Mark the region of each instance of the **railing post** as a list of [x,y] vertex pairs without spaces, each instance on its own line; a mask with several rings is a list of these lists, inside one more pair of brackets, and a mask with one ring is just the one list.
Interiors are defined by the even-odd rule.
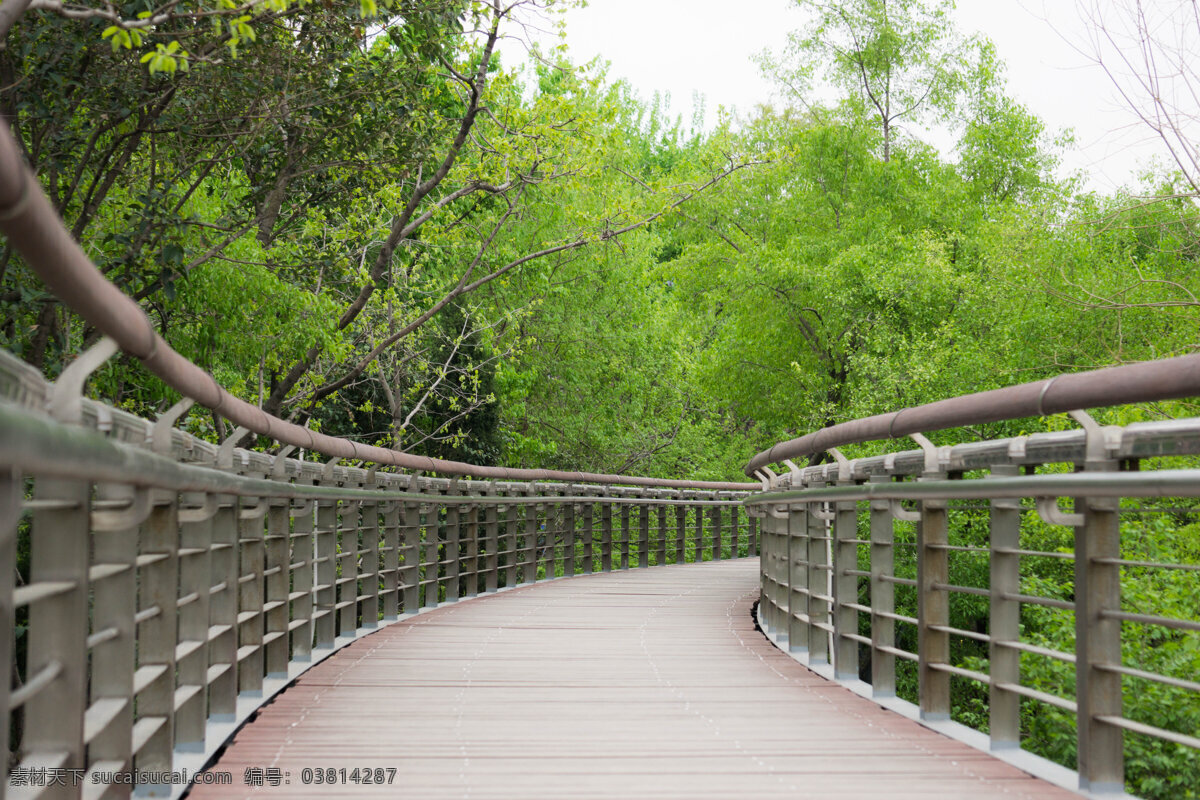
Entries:
[[754,511],[762,513],[761,529],[763,533],[763,546],[760,553],[759,566],[760,587],[759,596],[759,620],[764,632],[768,634],[772,633],[772,626],[770,610],[771,604],[771,597],[770,588],[772,581],[773,562],[770,548],[768,531],[771,519],[769,505],[763,504]]
[[[61,501],[63,508],[35,510],[31,532],[30,581],[71,584],[71,588],[29,604],[28,646],[26,680],[57,666],[58,676],[25,703],[22,751],[36,759],[41,754],[66,753],[63,766],[71,770],[85,767],[83,711],[87,706],[88,566],[90,530],[90,485],[83,481],[40,479],[35,486],[36,500]],[[68,788],[51,787],[52,796],[70,796]],[[14,573],[8,572],[2,579],[10,582]]]
[[[580,557],[582,561],[581,570],[582,574],[591,574],[594,570],[594,540],[593,517],[593,505],[590,501],[586,501],[581,504],[579,515],[581,546]],[[590,487],[584,487],[581,492],[586,496],[591,494]]]
[[[543,532],[540,545],[539,556],[543,578],[550,579],[556,577],[557,553],[557,518],[560,512],[558,506],[552,503],[540,504],[536,507],[540,520],[539,531]],[[549,494],[553,490],[543,487],[543,494]]]
[[423,518],[422,524],[424,545],[422,561],[424,569],[424,591],[423,608],[434,608],[438,606],[440,598],[441,568],[441,499],[431,489],[429,502],[420,505],[420,512]]
[[211,583],[214,589],[210,597],[209,642],[209,715],[212,720],[225,722],[235,719],[238,678],[236,618],[239,563],[237,545],[237,500],[228,494],[215,497],[217,508],[212,520]]
[[[121,765],[126,771],[132,764],[132,736],[134,717],[133,676],[136,668],[137,558],[138,530],[135,526],[121,530],[95,530],[92,534],[93,562],[95,566],[109,565],[114,573],[92,582],[93,633],[114,629],[116,636],[95,645],[91,653],[90,697],[93,704],[101,700],[121,704],[120,711],[86,744],[90,762],[105,761]],[[206,557],[192,559],[186,585],[180,592],[202,591],[194,608],[186,605],[181,611],[181,626],[186,622],[190,631],[197,621],[196,637],[205,644],[187,666],[180,669],[180,683],[207,683],[208,595],[210,568]],[[182,725],[176,740],[203,742],[207,711],[202,691],[199,704],[180,710],[184,713],[200,712],[198,721]],[[195,532],[194,544],[207,549],[211,527]],[[14,514],[19,508],[19,497],[12,507]],[[7,674],[8,662],[1,668]],[[13,575],[11,564],[6,575]]]
[[[859,677],[858,643],[845,634],[858,634],[858,613],[856,609],[847,607],[846,603],[858,603],[858,578],[849,571],[858,569],[857,527],[858,521],[858,504],[853,501],[835,503],[835,517],[832,534],[835,538],[833,553],[833,593],[835,610],[834,657],[835,677],[841,680],[853,680]],[[839,479],[839,485],[853,485],[854,481],[850,479]]]
[[[1020,592],[1020,555],[1012,551],[1019,548],[1021,516],[1020,500],[1015,498],[997,498],[990,501],[990,587],[989,662],[990,666],[989,711],[990,747],[994,750],[1019,748],[1020,735],[1020,696],[1003,688],[1005,684],[1020,685],[1020,651],[1005,644],[1020,641],[1020,602],[1006,598]],[[1014,477],[1020,473],[1017,465],[998,464],[992,467],[989,478]]]
[[[808,662],[810,666],[826,665],[829,660],[829,634],[827,629],[830,613],[829,589],[830,579],[829,549],[830,527],[818,512],[823,511],[821,502],[805,504],[807,550],[805,584],[807,597],[808,631]],[[809,483],[810,488],[824,487],[824,482],[819,480]]]
[[771,547],[771,538],[770,533],[772,521],[770,505],[765,504],[760,507],[763,514],[761,526],[763,541],[759,563],[760,581],[759,608],[760,623],[768,635],[774,633],[775,627],[771,611],[773,603],[772,589],[774,570],[774,553]]
[[[706,560],[704,557],[704,547],[705,541],[704,532],[705,528],[704,523],[704,516],[705,507],[698,504],[695,508],[694,554],[694,562],[700,563]],[[696,500],[703,499],[698,492]]]
[[[870,590],[872,614],[871,625],[872,651],[871,655],[872,695],[878,698],[894,697],[896,688],[895,656],[886,649],[895,648],[895,621],[886,615],[895,613],[894,584],[886,579],[895,576],[894,526],[890,503],[873,499],[870,503]],[[872,474],[869,479],[871,483],[888,483],[892,479],[887,474]]]
[[748,515],[747,514],[747,521],[748,555],[752,557],[759,554],[760,549],[759,544],[760,528],[758,518]]
[[612,553],[613,543],[613,504],[605,502],[601,506],[601,569],[605,572],[611,571],[613,563]]
[[789,622],[791,585],[790,579],[793,568],[791,561],[792,539],[792,512],[789,506],[776,506],[776,511],[781,515],[772,521],[772,537],[774,551],[773,590],[772,606],[774,613],[773,625],[779,644],[786,650],[788,646]]
[[[713,545],[713,556],[714,560],[722,560],[724,557],[723,553],[724,543],[724,531],[722,523],[723,517],[720,506],[711,506],[711,512],[714,544]],[[710,499],[715,500],[719,499],[717,493],[713,492]]]
[[[675,564],[686,563],[686,522],[687,506],[683,505],[675,505],[676,524],[675,547]],[[680,492],[679,500],[683,498],[684,493]]]
[[736,559],[740,557],[741,537],[740,523],[738,506],[733,505],[729,507],[730,554],[730,558]]
[[764,519],[765,543],[764,554],[767,558],[767,584],[765,588],[768,631],[776,635],[781,647],[787,647],[788,626],[787,622],[790,588],[788,581],[791,568],[789,559],[791,518],[790,512],[786,507],[770,505]]
[[[496,592],[499,587],[499,552],[500,548],[499,535],[498,507],[490,502],[484,509],[485,545],[485,568],[484,591],[489,592]],[[487,494],[492,496],[496,493],[493,486],[489,486]]]
[[[311,660],[314,631],[313,615],[314,611],[314,519],[316,503],[312,501],[300,501],[299,506],[288,508],[291,517],[290,560],[294,568],[292,572],[291,599],[293,621],[296,626],[291,632],[291,644],[293,659],[302,661]],[[302,473],[298,483],[310,483]]]
[[772,572],[771,607],[773,611],[772,627],[781,647],[787,649],[789,628],[788,619],[790,605],[789,600],[791,589],[789,581],[792,568],[790,559],[792,522],[790,508],[780,505],[776,511],[783,516],[772,519],[771,541],[774,552],[772,560],[773,568]]
[[462,597],[474,597],[479,593],[480,577],[480,565],[479,505],[473,503],[466,508],[466,520],[462,528],[465,538],[465,553],[462,557],[463,568],[461,572],[463,588]]
[[317,503],[317,519],[315,533],[315,609],[314,638],[316,647],[325,648],[332,647],[336,636],[336,580],[337,568],[336,557],[338,518],[338,500],[324,500]]
[[461,531],[459,506],[454,498],[461,494],[460,480],[454,477],[445,493],[445,511],[440,538],[444,543],[442,561],[444,561],[444,588],[442,594],[446,602],[458,601],[460,594],[460,578],[461,568],[460,539]]
[[557,577],[561,554],[560,531],[562,512],[561,504],[552,502],[545,505],[545,517],[543,525],[545,530],[544,543],[544,562],[543,575],[544,579],[551,579]]
[[[524,524],[523,571],[523,583],[529,584],[536,581],[537,567],[537,556],[538,512],[536,504],[531,503],[522,505],[524,516]],[[536,484],[530,483],[526,489],[528,495],[536,495]]]
[[657,506],[658,530],[658,540],[656,543],[656,564],[661,565],[666,564],[666,559],[668,532],[668,526],[667,519],[668,507],[666,504]]
[[[564,576],[573,576],[576,572],[576,550],[577,546],[576,523],[576,503],[572,501],[565,503],[563,509],[564,526],[563,533],[564,561]],[[568,495],[573,494],[576,487],[570,485],[567,489]]]
[[630,554],[630,516],[631,506],[626,503],[622,503],[620,507],[620,557],[619,568],[623,570],[629,568]]
[[759,601],[759,611],[760,623],[765,633],[769,634],[773,632],[773,625],[770,612],[772,600],[771,593],[771,588],[774,565],[773,560],[773,554],[770,548],[769,528],[771,523],[770,506],[763,503],[754,511],[762,513],[761,522],[761,528],[763,539],[759,561],[760,584]]
[[[16,573],[16,554],[17,534],[23,491],[19,474],[10,470],[0,470],[0,630],[15,630],[15,609],[13,603],[13,577]],[[10,753],[9,729],[12,712],[10,708],[13,656],[13,636],[0,636],[0,707],[3,711],[3,722],[0,731],[0,752]],[[132,612],[123,634],[130,656],[125,676],[133,672],[131,638]],[[9,769],[8,758],[0,767],[0,787],[7,787]],[[132,585],[127,590],[129,599],[132,600]],[[127,722],[124,729],[127,735],[130,726]],[[125,760],[116,759],[128,766],[127,755]],[[111,667],[106,673],[111,675],[113,671]],[[131,602],[125,605],[131,610]],[[130,707],[126,715],[132,715]],[[0,798],[4,789],[0,788]]]
[[261,695],[264,670],[263,644],[264,630],[264,593],[265,547],[264,528],[265,508],[261,513],[256,506],[247,508],[238,503],[238,527],[240,564],[237,576],[238,588],[238,632],[239,694]]
[[[151,668],[142,675],[151,675],[161,670],[137,697],[137,721],[135,725],[135,738],[139,725],[146,732],[135,756],[135,768],[140,771],[170,771],[172,764],[176,677],[178,569],[179,530],[176,503],[155,507],[141,527],[139,556],[149,561],[140,570],[140,610],[148,614],[155,608],[159,611],[146,618],[138,629],[138,670]],[[50,699],[58,703],[65,703],[61,693],[56,697],[52,694]],[[149,790],[152,796],[164,787]],[[54,557],[62,559],[62,553],[56,553]],[[86,610],[82,616],[86,625]]]
[[[506,555],[505,564],[505,588],[514,588],[518,583],[518,566],[521,551],[518,539],[518,506],[510,503],[503,507],[504,514],[505,546]],[[505,496],[511,496],[511,490],[505,490]]]
[[[950,719],[950,674],[935,667],[949,663],[950,637],[946,630],[935,630],[949,625],[949,591],[936,586],[949,583],[948,561],[949,528],[946,500],[921,501],[917,535],[918,630],[918,672],[920,712],[922,719],[934,721]],[[927,470],[921,480],[945,480],[946,474]]]
[[267,675],[278,678],[287,676],[290,657],[288,643],[289,586],[290,582],[289,559],[290,502],[285,501],[272,501],[267,512],[267,534],[266,539],[264,628],[265,669]]
[[[207,682],[208,651],[211,518],[201,521],[180,523],[178,640],[180,645],[177,662],[177,695],[175,727],[175,749],[203,751],[207,718],[206,686]],[[96,663],[97,654],[93,652],[93,685],[99,676]],[[100,605],[97,597],[93,614],[98,612]]]
[[[402,501],[394,501],[387,504],[383,516],[383,532],[382,536],[383,552],[383,594],[382,613],[384,621],[393,621],[399,617],[402,593],[401,584],[407,582],[401,570],[401,530],[405,516],[406,504]],[[405,548],[404,565],[411,561]]]
[[[361,628],[378,628],[380,615],[379,611],[380,555],[379,550],[380,532],[379,525],[380,507],[378,502],[365,501],[360,505],[359,541],[354,562],[356,566],[357,580],[348,584],[352,591],[357,591],[357,597],[362,597],[359,613]],[[361,552],[361,557],[356,556]]]
[[400,612],[406,614],[415,613],[421,605],[420,581],[421,543],[420,507],[418,503],[405,501],[399,505],[400,521],[403,537],[402,570],[401,574],[402,598]]
[[639,568],[649,566],[649,520],[650,506],[643,504],[639,506],[639,528],[638,551],[638,564]]
[[337,635],[342,636],[353,636],[358,626],[358,552],[361,548],[360,543],[362,525],[359,514],[366,514],[367,510],[361,501],[343,502],[337,533],[337,553],[336,562],[339,568],[340,577],[334,578],[337,589],[337,598],[335,606],[337,610]]
[[[1106,716],[1121,717],[1123,704],[1121,675],[1103,668],[1122,665],[1121,622],[1106,615],[1121,610],[1120,565],[1105,562],[1120,558],[1119,498],[1111,497],[1076,501],[1083,506],[1083,525],[1075,529],[1076,675],[1078,750],[1077,763],[1081,789],[1098,793],[1119,793],[1124,791],[1123,730],[1101,719]],[[1088,460],[1087,471],[1112,471],[1116,465],[1112,461]]]
[[807,653],[810,644],[807,587],[809,543],[808,512],[805,504],[800,503],[788,509],[785,576],[787,620],[786,630],[789,651],[799,653]]

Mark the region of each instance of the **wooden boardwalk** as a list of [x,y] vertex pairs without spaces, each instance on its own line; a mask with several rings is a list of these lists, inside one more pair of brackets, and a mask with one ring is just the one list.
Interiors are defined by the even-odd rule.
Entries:
[[[819,677],[775,649],[754,627],[749,611],[759,589],[757,558],[582,576],[508,591],[432,610],[368,636],[307,673],[240,731],[215,768],[233,773],[234,786],[195,786],[189,797],[337,797],[352,796],[494,798],[863,798],[1078,798],[885,709]],[[395,769],[390,786],[353,783],[353,769]],[[246,786],[246,768],[274,769],[279,786]],[[347,768],[334,776],[334,785],[311,783],[329,768]]]

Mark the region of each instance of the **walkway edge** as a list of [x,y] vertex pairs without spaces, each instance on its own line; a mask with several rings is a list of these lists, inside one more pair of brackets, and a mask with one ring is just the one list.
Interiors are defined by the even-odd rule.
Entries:
[[[346,647],[396,624],[422,615],[432,610],[534,585],[530,584],[518,584],[430,606],[422,607],[416,611],[381,620],[376,626],[358,628],[353,636],[337,636],[332,647],[313,648],[311,661],[303,662],[290,661],[288,676],[268,677],[263,679],[262,693],[243,693],[238,695],[236,713],[228,722],[210,722],[205,734],[213,734],[210,741],[206,735],[204,750],[174,750],[173,772],[182,772],[192,777],[187,783],[172,784],[168,795],[144,793],[134,795],[142,797],[165,797],[169,800],[178,800],[186,795],[193,787],[196,775],[212,767],[219,753],[252,718],[257,711],[268,704],[310,670]],[[549,582],[545,578],[537,583]],[[561,580],[557,577],[548,580]]]
[[1139,800],[1130,794],[1097,793],[1081,790],[1078,785],[1078,772],[1022,749],[991,749],[988,736],[960,723],[947,720],[929,721],[921,718],[919,706],[896,697],[882,698],[874,697],[872,685],[862,680],[838,680],[829,664],[809,665],[807,652],[792,652],[786,647],[780,645],[776,634],[767,632],[767,625],[761,614],[761,606],[756,606],[755,618],[761,632],[776,648],[819,676],[868,700],[949,738],[960,742],[1058,787],[1092,800]]

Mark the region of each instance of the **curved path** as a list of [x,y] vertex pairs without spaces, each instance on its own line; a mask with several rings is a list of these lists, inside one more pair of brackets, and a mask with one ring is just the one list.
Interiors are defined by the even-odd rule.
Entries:
[[[744,560],[632,570],[557,580],[445,606],[397,623],[359,641],[312,669],[240,731],[215,768],[233,773],[234,786],[195,786],[189,797],[339,797],[362,794],[391,797],[526,798],[889,798],[1067,798],[1078,797],[908,720],[819,677],[776,649],[754,628],[749,610],[758,593],[758,560]],[[395,769],[390,787],[351,783],[354,768]],[[246,768],[278,769],[278,786],[246,786]],[[305,783],[305,769],[347,767],[330,785]]]

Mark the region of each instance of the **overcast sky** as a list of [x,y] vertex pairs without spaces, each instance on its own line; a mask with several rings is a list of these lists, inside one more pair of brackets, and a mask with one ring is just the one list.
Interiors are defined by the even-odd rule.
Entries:
[[[765,49],[782,50],[788,31],[802,28],[806,18],[789,0],[590,0],[590,6],[567,14],[568,47],[577,64],[599,55],[611,63],[610,78],[625,78],[648,100],[656,91],[670,93],[673,112],[692,119],[694,95],[703,94],[710,125],[719,105],[749,112],[757,104],[771,101],[776,88],[760,73],[751,56]],[[956,16],[959,29],[966,34],[980,32],[991,38],[1008,68],[1010,92],[1046,122],[1051,131],[1072,128],[1077,144],[1064,155],[1064,169],[1087,171],[1090,186],[1103,191],[1133,182],[1138,166],[1159,153],[1161,149],[1116,98],[1109,79],[1065,39],[1082,44],[1087,36],[1074,0],[959,0]]]

